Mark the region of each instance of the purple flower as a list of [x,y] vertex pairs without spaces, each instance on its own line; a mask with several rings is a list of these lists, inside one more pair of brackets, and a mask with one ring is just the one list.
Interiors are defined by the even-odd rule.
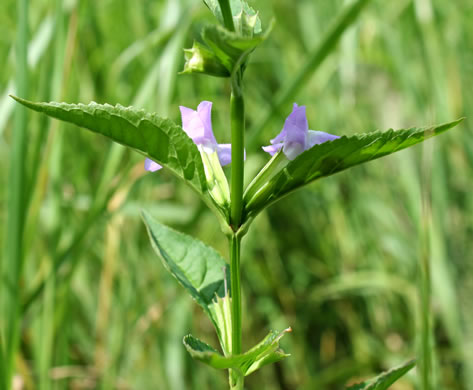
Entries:
[[[210,153],[217,152],[220,163],[223,167],[231,162],[231,144],[218,144],[212,131],[211,118],[211,114],[212,102],[204,101],[199,104],[196,111],[186,107],[180,106],[183,129],[196,145],[201,145],[203,150]],[[145,169],[149,171],[153,172],[162,168],[163,167],[152,160],[147,158],[145,161]]]
[[287,117],[283,128],[279,135],[270,141],[271,145],[262,147],[263,150],[272,156],[282,149],[287,158],[290,160],[294,159],[305,150],[309,149],[315,145],[323,143],[327,141],[331,141],[340,137],[320,131],[309,130],[305,106],[299,106],[294,102],[293,110],[291,114]]

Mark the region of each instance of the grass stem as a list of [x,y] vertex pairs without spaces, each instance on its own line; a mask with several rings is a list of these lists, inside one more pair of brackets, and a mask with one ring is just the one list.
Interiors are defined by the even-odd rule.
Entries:
[[[21,291],[21,281],[23,266],[23,235],[25,220],[25,191],[27,184],[26,165],[25,167],[27,145],[26,134],[27,117],[26,108],[16,105],[15,119],[10,158],[10,164],[8,194],[8,221],[6,233],[6,251],[5,260],[2,265],[2,271],[5,288],[2,295],[2,308],[5,321],[4,346],[3,382],[1,388],[10,389],[15,368],[15,363],[20,337]],[[18,20],[16,55],[16,86],[18,95],[24,97],[28,96],[28,72],[27,57],[28,35],[28,0],[19,0],[17,4]]]

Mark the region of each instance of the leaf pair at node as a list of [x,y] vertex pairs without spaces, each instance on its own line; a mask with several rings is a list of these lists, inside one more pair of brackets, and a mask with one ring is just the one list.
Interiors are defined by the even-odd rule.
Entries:
[[[138,152],[170,170],[175,175],[189,184],[216,214],[225,230],[228,219],[228,196],[225,178],[214,156],[208,156],[209,161],[204,165],[201,154],[197,146],[181,127],[169,120],[129,107],[96,104],[34,103],[14,96],[15,100],[29,108],[55,118],[83,127],[107,137]],[[428,127],[373,132],[349,136],[344,136],[309,148],[290,161],[279,153],[272,158],[246,190],[244,196],[243,224],[248,224],[259,212],[288,194],[318,179],[329,176],[349,168],[393,153],[422,142],[427,139],[445,132],[459,124],[463,119]]]
[[192,357],[216,369],[229,369],[236,370],[243,375],[247,376],[265,366],[276,362],[290,356],[279,348],[279,342],[282,337],[292,330],[289,328],[281,332],[272,331],[259,343],[244,354],[223,356],[212,347],[191,335],[185,336],[183,341],[186,348]]
[[231,369],[238,370],[243,375],[248,375],[266,365],[280,360],[288,356],[279,347],[279,341],[290,329],[280,332],[272,332],[261,342],[244,354],[238,355],[232,355],[231,334],[231,310],[230,283],[228,266],[223,258],[213,249],[207,246],[198,240],[169,228],[156,221],[148,213],[143,213],[143,218],[154,249],[165,267],[187,291],[200,306],[210,319],[215,327],[223,353],[223,355],[207,344],[190,335],[186,336],[183,341],[185,346],[193,358],[218,369]]

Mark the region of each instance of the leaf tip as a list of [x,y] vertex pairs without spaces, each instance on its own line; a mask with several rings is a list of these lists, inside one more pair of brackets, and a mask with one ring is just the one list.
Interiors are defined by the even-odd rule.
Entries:
[[146,210],[142,209],[140,211],[141,218],[144,220],[148,219],[150,216],[148,212]]
[[18,97],[12,94],[7,95],[14,100],[20,103],[23,103],[21,102],[25,100],[23,99]]
[[9,97],[13,99],[17,102],[28,108],[38,111],[37,110],[38,103],[35,103],[17,96],[10,94],[9,93]]
[[143,209],[140,212],[142,220],[146,228],[148,233],[150,236],[151,238],[152,233],[151,229],[151,225],[159,223],[152,217],[152,216],[149,212]]

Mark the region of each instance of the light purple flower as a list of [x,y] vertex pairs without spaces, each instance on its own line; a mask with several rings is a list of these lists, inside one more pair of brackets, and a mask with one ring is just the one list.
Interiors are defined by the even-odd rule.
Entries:
[[299,106],[294,102],[293,110],[291,114],[287,117],[283,128],[279,135],[270,141],[271,145],[262,147],[263,150],[272,156],[282,149],[287,158],[290,160],[294,159],[305,150],[309,149],[315,145],[323,143],[327,141],[331,141],[340,137],[320,131],[309,130],[305,106]]
[[[186,107],[180,106],[183,129],[196,145],[201,145],[204,151],[211,153],[216,151],[221,165],[224,166],[231,162],[231,144],[218,144],[212,131],[211,114],[212,102],[204,101],[199,104],[196,111]],[[162,168],[161,166],[152,160],[147,158],[145,161],[145,169],[149,171],[153,172]]]

